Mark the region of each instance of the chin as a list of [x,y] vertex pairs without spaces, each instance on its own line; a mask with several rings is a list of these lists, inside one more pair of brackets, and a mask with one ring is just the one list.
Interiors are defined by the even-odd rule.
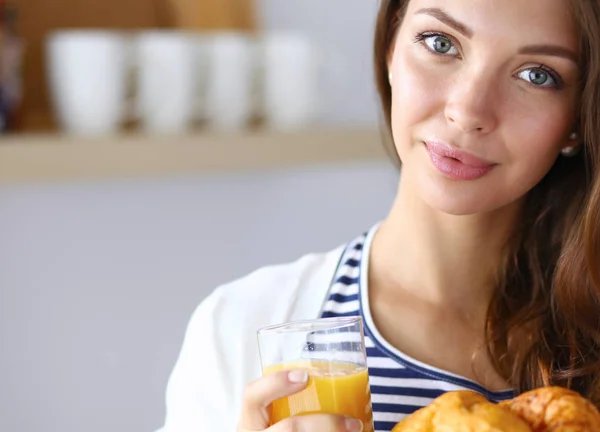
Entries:
[[489,202],[490,196],[486,189],[474,183],[469,184],[453,182],[439,181],[433,181],[431,178],[423,177],[417,180],[417,193],[421,201],[428,207],[439,212],[459,216],[470,215],[487,212],[495,208],[497,203],[493,203]]
[[465,216],[484,213],[490,210],[480,205],[482,204],[469,199],[463,199],[461,200],[450,197],[434,198],[427,199],[427,196],[424,200],[425,204],[438,212],[456,216]]
[[470,215],[490,213],[505,207],[510,204],[511,200],[503,200],[498,194],[490,193],[489,188],[474,184],[466,185],[455,184],[453,185],[435,185],[422,182],[419,188],[419,194],[422,201],[425,205],[438,212],[458,216],[466,216]]

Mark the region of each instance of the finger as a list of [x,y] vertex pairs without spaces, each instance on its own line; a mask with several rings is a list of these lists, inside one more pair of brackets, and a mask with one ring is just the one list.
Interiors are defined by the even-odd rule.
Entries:
[[308,374],[306,370],[293,370],[291,371],[281,371],[266,375],[256,380],[248,385],[244,395],[240,426],[242,430],[255,431],[263,431],[269,426],[270,418],[269,406],[275,401],[298,392],[305,388],[308,380]]
[[363,432],[363,425],[361,421],[356,419],[340,416],[320,414],[318,415],[296,416],[285,419],[265,431],[268,432],[354,432]]

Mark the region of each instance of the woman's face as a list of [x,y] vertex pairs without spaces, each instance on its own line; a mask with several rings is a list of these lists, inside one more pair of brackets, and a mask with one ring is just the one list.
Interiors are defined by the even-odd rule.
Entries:
[[576,141],[569,139],[574,127],[578,100],[578,69],[579,41],[577,28],[566,0],[411,0],[390,57],[392,95],[392,127],[397,150],[403,163],[403,179],[431,207],[450,214],[472,214],[496,210],[519,200],[545,176],[564,147],[578,145]]

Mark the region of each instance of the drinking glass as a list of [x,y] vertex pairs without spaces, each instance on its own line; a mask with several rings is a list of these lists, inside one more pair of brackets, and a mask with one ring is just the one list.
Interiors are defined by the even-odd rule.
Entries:
[[336,414],[356,418],[363,422],[365,432],[373,432],[373,417],[365,348],[363,325],[361,316],[327,318],[293,322],[261,328],[258,332],[258,340],[263,374],[284,370],[302,369],[308,371],[309,379],[306,388],[298,393],[278,400],[272,406],[271,425],[291,416],[311,414]]

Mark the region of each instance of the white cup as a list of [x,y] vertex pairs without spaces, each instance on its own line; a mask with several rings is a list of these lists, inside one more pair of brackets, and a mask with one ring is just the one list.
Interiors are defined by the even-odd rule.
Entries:
[[175,134],[184,133],[191,127],[196,101],[196,64],[194,54],[194,36],[185,32],[169,31],[154,31],[138,34],[135,46],[135,54],[137,71],[136,114],[139,118],[142,129],[148,132],[162,134]]
[[253,39],[241,33],[229,32],[211,34],[207,39],[208,73],[208,86],[206,96],[206,115],[209,128],[234,130],[246,127],[254,113],[256,92],[255,83],[256,76],[255,45]]
[[94,135],[116,133],[125,117],[127,70],[128,72],[128,55],[127,38],[120,33],[108,31],[67,30],[54,32],[48,36],[46,48],[50,94],[59,123],[66,131],[77,134]]
[[307,127],[314,121],[317,109],[318,87],[318,59],[310,39],[301,33],[285,32],[267,34],[262,41],[262,83],[263,91],[262,109],[266,124],[272,128],[283,129],[297,129]]

